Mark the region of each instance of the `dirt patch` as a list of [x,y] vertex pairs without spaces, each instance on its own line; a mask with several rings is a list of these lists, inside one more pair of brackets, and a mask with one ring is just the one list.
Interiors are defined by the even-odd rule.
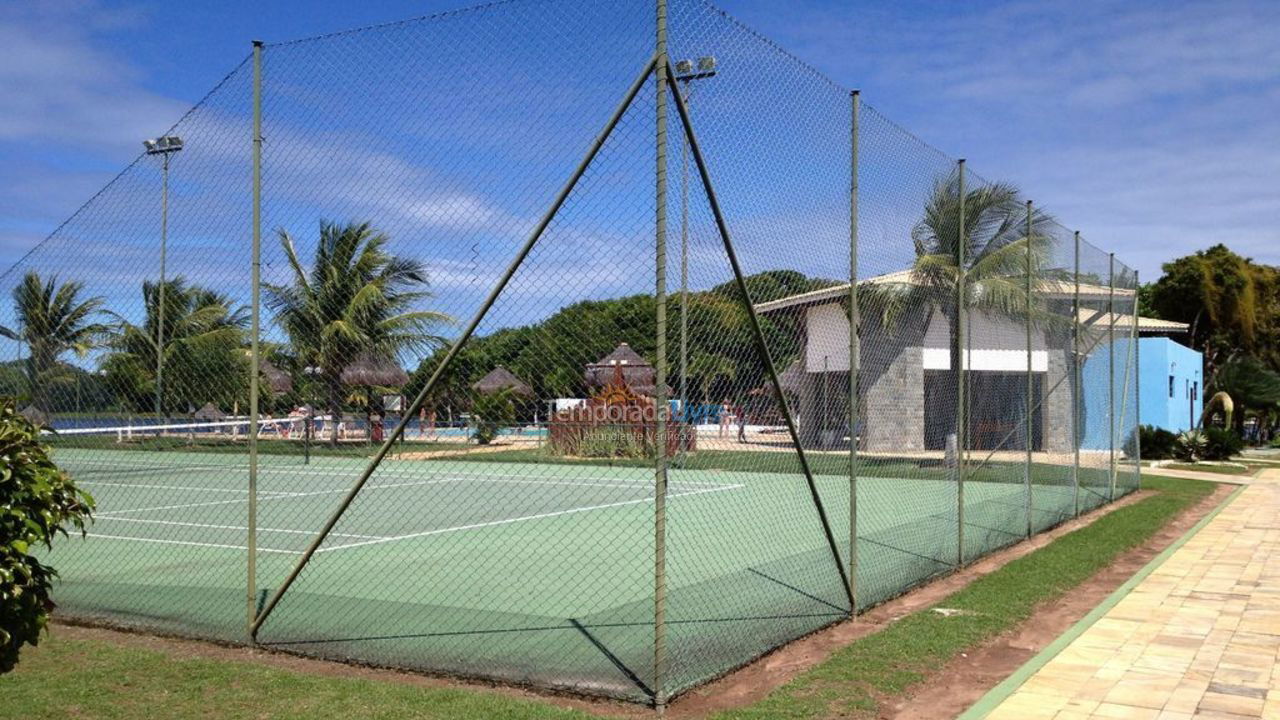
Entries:
[[1039,608],[1028,621],[984,646],[954,659],[915,688],[911,695],[883,706],[879,717],[886,720],[932,720],[956,717],[1029,660],[1097,606],[1110,594],[1222,502],[1236,487],[1220,484],[1211,495],[1175,518],[1145,544],[1128,552],[1057,601]]
[[[952,662],[919,686],[908,698],[888,699],[881,718],[953,718],[1069,627],[1219,503],[1235,487],[1222,484],[1211,496],[1176,518],[1145,545],[1130,551],[1057,603],[1043,607],[1021,627]],[[667,715],[674,718],[700,718],[717,711],[735,708],[755,702],[854,640],[880,630],[903,617],[934,604],[969,583],[1105,515],[1153,494],[1142,490],[1020,543],[985,557],[961,571],[940,578],[857,617],[795,641],[718,680],[684,694],[668,707]],[[629,703],[589,699],[493,684],[435,677],[417,673],[365,667],[308,658],[255,648],[238,647],[83,625],[59,620],[57,632],[66,637],[81,637],[153,650],[179,658],[196,657],[241,662],[252,662],[296,672],[335,677],[358,678],[436,688],[453,687],[484,688],[503,695],[538,700],[607,717],[653,717],[652,710]]]

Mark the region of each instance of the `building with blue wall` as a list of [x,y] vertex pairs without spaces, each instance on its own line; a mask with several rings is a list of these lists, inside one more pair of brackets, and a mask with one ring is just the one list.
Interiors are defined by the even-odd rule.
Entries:
[[1203,354],[1166,337],[1148,337],[1141,339],[1139,346],[1139,364],[1142,380],[1140,402],[1140,422],[1174,432],[1181,432],[1193,428],[1198,422],[1203,409]]
[[[1133,413],[1137,412],[1140,424],[1153,426],[1177,433],[1190,429],[1198,423],[1203,407],[1203,355],[1165,335],[1156,333],[1175,333],[1186,326],[1141,317],[1138,351],[1138,377],[1134,378],[1128,359],[1132,345],[1127,337],[1114,342],[1114,385],[1108,383],[1109,347],[1104,342],[1086,357],[1082,370],[1083,449],[1101,450],[1109,448],[1110,419],[1106,412],[1109,394],[1113,388],[1117,398],[1117,428],[1132,428]],[[1126,439],[1122,436],[1116,439],[1122,444]]]

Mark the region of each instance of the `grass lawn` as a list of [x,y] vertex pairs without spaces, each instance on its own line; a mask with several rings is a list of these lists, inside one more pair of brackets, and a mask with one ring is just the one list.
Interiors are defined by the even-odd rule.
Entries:
[[[0,716],[31,718],[128,718],[150,716],[241,718],[260,717],[307,718],[571,718],[587,716],[534,700],[509,697],[485,690],[425,688],[389,681],[310,675],[251,662],[180,657],[156,650],[118,646],[101,641],[61,637],[57,627],[38,649],[26,649],[16,672],[0,678]],[[1178,513],[1210,494],[1215,484],[1201,481],[1146,476],[1143,486],[1156,494],[1119,509],[978,580],[941,601],[937,606],[967,610],[969,614],[943,617],[926,609],[908,616],[880,632],[855,641],[756,704],[717,715],[718,720],[734,718],[821,718],[833,715],[874,718],[877,698],[901,693],[960,652],[979,645],[1026,620],[1038,605],[1062,596],[1125,551],[1144,543]]]

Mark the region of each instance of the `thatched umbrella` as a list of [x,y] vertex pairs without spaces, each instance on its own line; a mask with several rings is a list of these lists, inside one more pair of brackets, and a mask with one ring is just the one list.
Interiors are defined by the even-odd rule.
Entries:
[[[594,363],[586,365],[585,379],[589,388],[595,390],[612,383],[620,372],[624,382],[634,393],[651,396],[656,395],[656,370],[640,355],[624,342],[607,355]],[[669,385],[666,389],[668,397],[673,393]]]
[[18,412],[34,425],[43,427],[48,425],[52,420],[51,414],[39,408],[32,404]]
[[509,390],[514,394],[530,398],[534,395],[533,389],[504,367],[498,366],[470,387],[477,392],[487,394],[495,393],[505,390]]
[[214,422],[224,420],[226,416],[214,403],[209,402],[195,412],[193,416],[195,420],[204,421],[209,421]]
[[291,391],[293,386],[291,377],[268,361],[264,359],[260,361],[260,369],[261,373],[266,380],[271,392],[278,395],[287,393]]
[[406,384],[409,380],[408,374],[391,358],[381,357],[368,353],[363,353],[341,370],[340,378],[343,383],[350,386],[366,386],[397,387]]

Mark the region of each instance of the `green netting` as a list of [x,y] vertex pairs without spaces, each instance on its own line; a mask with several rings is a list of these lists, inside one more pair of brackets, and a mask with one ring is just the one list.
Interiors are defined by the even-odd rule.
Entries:
[[[694,0],[664,5],[673,80],[661,94],[654,68],[656,13],[652,1],[518,0],[260,48],[172,128],[184,146],[144,154],[3,277],[6,291],[33,282],[71,288],[94,338],[84,356],[32,326],[30,303],[2,309],[25,405],[48,416],[55,458],[99,500],[89,536],[57,544],[59,612],[97,622],[244,643],[253,617],[261,645],[294,653],[659,703],[783,645],[1136,488],[1135,275],[1004,181],[982,178],[713,6]],[[254,149],[261,157],[260,285],[253,285]],[[261,98],[261,145],[254,145],[254,89]],[[697,146],[677,111],[682,99]]]

